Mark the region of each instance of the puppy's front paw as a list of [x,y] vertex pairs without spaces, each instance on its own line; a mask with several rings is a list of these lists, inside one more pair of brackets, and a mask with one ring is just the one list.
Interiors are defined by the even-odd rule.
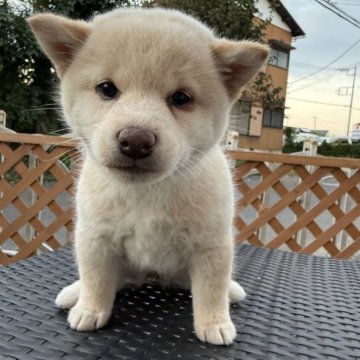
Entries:
[[85,307],[80,304],[76,304],[69,312],[68,321],[72,329],[79,331],[90,331],[101,328],[101,327],[105,326],[111,314],[111,311],[95,311],[90,309],[86,309]]
[[195,326],[195,331],[197,336],[201,341],[206,342],[217,345],[227,345],[231,344],[236,336],[236,331],[235,327],[230,320],[228,322],[216,323],[217,324],[199,325]]
[[75,305],[78,300],[80,292],[80,282],[79,280],[66,287],[64,288],[63,288],[57,296],[55,302],[56,306],[63,309],[70,309]]

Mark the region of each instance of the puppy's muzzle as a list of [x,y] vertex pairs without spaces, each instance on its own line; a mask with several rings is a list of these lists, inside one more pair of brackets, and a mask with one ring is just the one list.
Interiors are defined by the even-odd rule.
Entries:
[[129,127],[120,131],[118,137],[120,149],[121,153],[126,156],[132,159],[139,159],[149,157],[153,151],[156,145],[157,141],[155,134],[151,131],[147,129],[138,128],[134,127]]

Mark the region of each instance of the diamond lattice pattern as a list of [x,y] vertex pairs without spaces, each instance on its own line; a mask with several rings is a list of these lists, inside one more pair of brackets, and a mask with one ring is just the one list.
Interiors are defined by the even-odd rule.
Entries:
[[[0,142],[1,167],[0,172],[0,226],[1,230],[0,239],[0,264],[7,264],[32,255],[40,249],[56,249],[62,246],[70,236],[64,235],[64,231],[60,232],[58,230],[64,227],[69,234],[72,229],[73,212],[69,198],[71,194],[74,180],[73,167],[76,155],[76,149],[73,144],[65,142],[63,138],[57,137],[59,146],[50,146],[44,143],[47,137],[37,136],[40,143],[17,143],[13,140],[8,142]],[[21,134],[11,135],[20,139],[21,141]],[[36,135],[30,142],[36,142]],[[61,237],[57,237],[56,233],[62,233]],[[51,139],[54,144],[57,139]]]
[[[306,165],[306,157],[298,157],[293,164],[290,155],[276,155],[273,160],[285,159],[288,163],[256,161],[245,161],[234,172],[234,176],[237,187],[237,215],[234,223],[238,232],[236,238],[238,242],[246,241],[257,246],[264,246],[271,249],[287,247],[293,251],[311,254],[316,253],[326,253],[338,258],[348,258],[360,250],[360,234],[359,230],[360,210],[360,192],[357,186],[360,182],[360,171],[357,167],[352,169],[342,168],[339,159],[334,160],[335,166],[324,166]],[[249,222],[249,206],[255,214]],[[360,161],[351,160],[351,164],[360,167]],[[251,157],[261,159],[261,153]],[[240,160],[242,156],[238,154],[235,159]],[[301,158],[305,158],[303,164],[299,164]],[[271,161],[272,155],[266,155]]]

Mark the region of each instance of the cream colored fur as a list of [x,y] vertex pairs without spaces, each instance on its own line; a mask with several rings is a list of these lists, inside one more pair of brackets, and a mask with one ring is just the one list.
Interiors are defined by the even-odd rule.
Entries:
[[[149,272],[156,272],[164,284],[179,283],[191,289],[193,297],[194,325],[198,339],[215,344],[229,344],[235,339],[236,331],[229,314],[229,300],[238,301],[245,297],[242,287],[231,280],[233,253],[232,219],[234,214],[232,181],[227,162],[219,146],[227,125],[229,110],[241,87],[254,76],[266,59],[268,51],[265,46],[250,42],[235,42],[216,38],[211,30],[192,18],[179,12],[159,9],[128,9],[114,11],[97,17],[90,23],[71,20],[50,14],[39,14],[28,20],[42,47],[53,62],[61,81],[61,101],[66,121],[82,141],[84,162],[77,187],[76,202],[77,217],[75,235],[75,248],[80,280],[62,290],[55,301],[58,306],[70,310],[68,318],[71,328],[78,330],[93,330],[106,324],[110,316],[116,292],[128,281],[143,282]],[[118,131],[128,127],[146,128],[153,131],[157,139],[155,151],[148,158],[136,160],[135,166],[149,170],[129,172],[122,169],[123,157],[119,152]],[[94,88],[103,80],[111,80],[121,92],[117,99],[103,100]],[[178,90],[187,91],[193,98],[193,102],[184,108],[171,105],[169,98]]]

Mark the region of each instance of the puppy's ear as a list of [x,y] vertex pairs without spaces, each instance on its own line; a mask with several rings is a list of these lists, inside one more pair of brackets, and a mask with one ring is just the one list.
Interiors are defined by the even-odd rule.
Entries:
[[66,69],[71,62],[78,51],[84,44],[91,31],[91,25],[84,21],[77,21],[68,19],[63,17],[48,13],[35,15],[27,19],[41,47],[45,53],[53,63],[60,78],[62,77]]
[[269,48],[265,45],[259,43],[248,41],[231,41],[223,39],[218,39],[213,47],[213,51],[218,68],[229,96],[231,100],[236,100],[239,95],[241,88],[254,77],[264,64],[267,59],[269,52]]

